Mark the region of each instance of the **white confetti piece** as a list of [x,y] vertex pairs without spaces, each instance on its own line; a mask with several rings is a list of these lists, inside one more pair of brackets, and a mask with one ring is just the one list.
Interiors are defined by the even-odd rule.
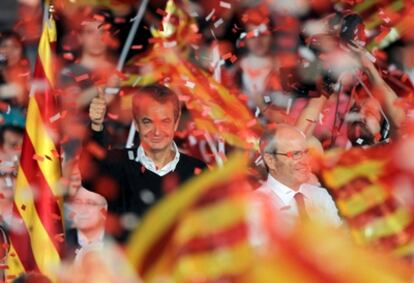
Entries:
[[129,160],[134,160],[134,152],[132,151],[128,151],[128,156]]
[[175,41],[167,41],[169,42],[164,42],[163,45],[165,48],[171,48],[177,46],[177,42]]
[[138,76],[135,80],[132,86],[134,87],[141,81],[142,77]]
[[229,3],[224,1],[220,1],[220,7],[228,9],[231,9],[231,3]]
[[260,111],[261,112],[259,107],[256,107],[255,113],[255,117],[258,117],[260,115]]
[[269,103],[271,100],[270,96],[266,96],[268,95],[264,96],[264,101],[265,103]]
[[13,183],[11,178],[10,178],[8,175],[5,179],[6,186],[9,187],[13,187]]
[[214,27],[217,28],[224,23],[224,20],[222,18],[218,19],[214,24]]
[[215,12],[215,11],[214,7],[210,13],[209,13],[205,19],[207,21],[209,21],[211,19]]
[[185,86],[191,89],[193,89],[195,87],[195,83],[190,81],[186,81]]
[[54,116],[50,117],[49,121],[52,123],[53,123],[60,119],[61,118],[61,114],[59,113],[55,114]]
[[289,116],[290,112],[292,105],[293,100],[294,99],[290,98],[289,97],[287,106],[286,110],[286,114],[288,114]]
[[358,138],[356,141],[357,144],[361,145],[364,141],[362,138]]

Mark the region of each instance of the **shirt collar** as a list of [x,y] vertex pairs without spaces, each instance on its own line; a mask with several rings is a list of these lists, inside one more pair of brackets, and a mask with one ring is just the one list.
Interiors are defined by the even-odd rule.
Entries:
[[278,197],[282,200],[285,205],[288,205],[292,200],[297,192],[301,192],[304,196],[306,199],[306,195],[302,192],[303,183],[300,187],[298,191],[295,191],[277,180],[271,175],[269,174],[265,185],[275,193],[276,193]]
[[77,230],[78,243],[80,247],[84,247],[93,243],[102,242],[103,242],[104,238],[104,231],[101,232],[96,240],[92,242],[90,242],[87,238],[81,231]]
[[151,171],[160,176],[163,176],[167,174],[172,171],[174,171],[179,161],[180,155],[180,153],[177,146],[173,141],[171,146],[174,151],[175,151],[175,155],[173,159],[169,162],[162,168],[157,170],[157,169],[154,162],[146,155],[142,145],[139,146],[137,150],[137,156],[135,160],[135,161],[139,162],[147,169]]

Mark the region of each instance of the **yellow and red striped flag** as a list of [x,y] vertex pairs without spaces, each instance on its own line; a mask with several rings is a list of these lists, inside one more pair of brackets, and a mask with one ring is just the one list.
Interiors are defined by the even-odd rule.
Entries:
[[45,22],[38,49],[38,56],[35,67],[34,80],[31,91],[28,107],[26,124],[18,173],[15,190],[13,214],[15,219],[12,225],[10,233],[11,245],[8,260],[7,280],[11,280],[20,273],[30,271],[39,271],[53,280],[54,276],[52,270],[60,264],[59,246],[63,239],[63,199],[58,191],[58,182],[61,176],[60,158],[58,152],[56,123],[59,118],[59,114],[53,90],[55,82],[54,77],[55,73],[53,60],[56,38],[56,29],[54,20],[51,18]]
[[[399,143],[382,146],[378,146],[367,149],[355,148],[326,158],[328,160],[322,171],[322,178],[327,188],[331,190],[341,214],[348,225],[355,241],[359,244],[375,248],[403,258],[412,259],[414,254],[414,218],[409,206],[402,201],[403,196],[402,189],[412,186],[411,180],[412,172],[405,172],[399,167],[406,157],[398,153]],[[336,159],[336,162],[331,163],[332,158]],[[400,180],[406,180],[405,184]]]
[[150,210],[129,240],[126,251],[130,264],[145,282],[209,283],[224,282],[251,283],[286,282],[299,282],[308,283],[321,282],[352,283],[379,282],[383,283],[392,282],[401,283],[408,282],[412,276],[411,266],[386,253],[381,253],[356,246],[343,231],[329,228],[316,222],[299,225],[289,232],[279,220],[285,215],[273,210],[270,201],[265,197],[256,198],[251,193],[252,187],[246,180],[248,159],[240,153],[230,157],[223,166],[195,177],[161,201]]

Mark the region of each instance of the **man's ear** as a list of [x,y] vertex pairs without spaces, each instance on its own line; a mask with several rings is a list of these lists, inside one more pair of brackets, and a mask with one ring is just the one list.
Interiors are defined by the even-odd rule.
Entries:
[[274,170],[275,168],[274,162],[274,158],[272,154],[268,153],[264,153],[263,158],[264,161],[266,165],[269,169],[270,170]]

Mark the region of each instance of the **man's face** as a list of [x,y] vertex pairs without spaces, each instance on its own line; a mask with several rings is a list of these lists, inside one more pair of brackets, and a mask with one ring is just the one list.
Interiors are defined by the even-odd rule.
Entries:
[[262,33],[263,32],[259,32],[259,26],[251,25],[247,25],[247,32],[251,32],[255,31],[260,33],[259,34],[250,38],[246,39],[246,44],[249,51],[250,52],[258,56],[266,56],[269,51],[271,42],[271,38],[270,34],[266,31]]
[[10,156],[15,155],[19,155],[21,147],[23,141],[23,137],[21,134],[13,132],[14,131],[5,131],[3,136],[4,140],[3,146],[3,150],[6,154]]
[[359,102],[353,106],[350,112],[348,123],[348,137],[351,142],[354,146],[374,144],[378,139],[380,134],[381,126],[381,120],[380,105],[376,100],[372,99],[366,99]]
[[91,192],[87,192],[84,188],[80,188],[74,197],[71,201],[71,205],[73,209],[73,221],[76,228],[82,232],[82,230],[104,229],[105,217],[106,212],[104,199],[96,194]]
[[276,145],[277,151],[274,155],[272,153],[271,164],[267,164],[271,170],[275,172],[277,179],[284,180],[289,184],[295,185],[299,185],[308,181],[311,174],[311,169],[307,152],[306,139],[300,132],[293,129],[284,129],[277,132],[275,139],[277,144]]
[[170,147],[174,138],[174,134],[178,126],[178,119],[175,118],[174,113],[174,105],[172,102],[168,101],[164,103],[160,103],[144,93],[140,99],[139,104],[135,106],[138,107],[137,115],[135,116],[135,120],[142,145],[146,151],[155,152],[163,151]]
[[104,40],[104,34],[107,32],[103,30],[102,23],[98,21],[85,21],[80,34],[79,37],[83,52],[92,55],[97,56],[105,54],[107,49],[107,45]]

